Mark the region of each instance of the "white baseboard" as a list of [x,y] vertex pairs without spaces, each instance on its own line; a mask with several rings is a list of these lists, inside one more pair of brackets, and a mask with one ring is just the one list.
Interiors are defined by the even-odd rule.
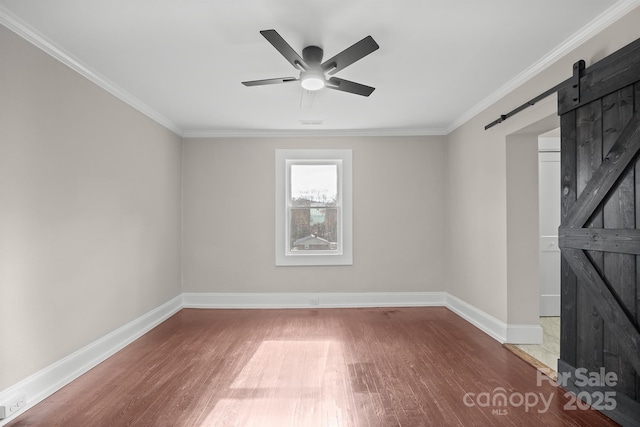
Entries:
[[232,293],[183,293],[183,308],[190,308],[310,308],[389,307],[435,306],[443,306],[445,302],[445,292],[402,292],[390,293],[382,293]]
[[501,343],[518,344],[541,344],[543,336],[542,327],[538,324],[507,324],[479,309],[454,296],[447,293],[446,298],[446,306],[461,317]]
[[14,413],[11,417],[0,420],[0,426],[4,425],[16,417],[94,367],[170,317],[182,308],[182,294],[178,296],[88,345],[80,349],[42,370],[30,376],[11,387],[0,392],[0,403],[21,395],[26,396],[27,404],[19,411]]
[[445,292],[381,292],[379,293],[184,293],[176,297],[127,324],[5,390],[0,391],[0,403],[21,395],[26,396],[27,405],[7,419],[0,420],[0,427],[4,425],[109,357],[183,308],[213,308],[228,309],[249,308],[253,309],[290,308],[405,307],[445,306],[501,343],[533,344],[542,342],[542,328],[538,325],[509,325],[456,297]]
[[540,325],[512,324],[507,325],[507,337],[506,342],[510,344],[543,344],[543,330]]
[[446,299],[446,306],[461,317],[501,343],[505,343],[507,340],[507,324],[499,320],[483,311],[452,295],[447,294]]
[[561,306],[561,299],[560,295],[548,294],[550,295],[540,295],[540,300],[539,304],[540,312],[540,316],[560,316]]

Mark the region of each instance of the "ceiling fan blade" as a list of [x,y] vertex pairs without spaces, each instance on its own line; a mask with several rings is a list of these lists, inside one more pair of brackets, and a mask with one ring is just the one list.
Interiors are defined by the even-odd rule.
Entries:
[[356,94],[368,97],[375,89],[375,88],[354,82],[347,80],[331,77],[327,82],[326,87],[332,89]]
[[379,48],[379,46],[371,36],[368,36],[329,59],[322,64],[322,69],[330,75],[334,74],[373,52]]
[[269,30],[262,30],[260,32],[291,64],[295,68],[301,71],[307,70],[309,67],[305,62],[283,38],[275,30],[271,29]]
[[243,85],[248,86],[255,86],[266,85],[286,83],[297,81],[298,81],[298,79],[293,77],[287,77],[283,78],[279,78],[267,79],[251,81],[242,82]]

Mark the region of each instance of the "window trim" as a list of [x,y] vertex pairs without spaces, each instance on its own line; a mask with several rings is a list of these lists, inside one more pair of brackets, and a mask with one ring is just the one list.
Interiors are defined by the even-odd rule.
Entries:
[[[352,150],[348,149],[276,149],[275,198],[276,207],[275,212],[275,220],[276,266],[308,266],[331,265],[353,265],[352,216]],[[308,161],[312,165],[323,161],[332,164],[339,163],[338,170],[338,193],[340,201],[339,238],[338,251],[320,251],[293,253],[288,250],[288,227],[289,173],[291,164],[303,164]]]

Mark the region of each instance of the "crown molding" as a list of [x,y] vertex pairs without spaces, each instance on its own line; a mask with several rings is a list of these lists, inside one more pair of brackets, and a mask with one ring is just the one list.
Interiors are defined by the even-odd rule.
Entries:
[[447,135],[480,113],[540,73],[585,42],[640,5],[640,0],[621,0],[608,9],[551,51],[476,105],[456,119],[447,127],[445,131]]
[[311,130],[298,129],[294,130],[281,130],[259,129],[255,130],[229,129],[196,129],[184,130],[167,118],[80,61],[75,58],[0,5],[0,24],[6,27],[122,101],[176,134],[188,138],[201,138],[222,137],[229,138],[252,137],[336,137],[359,136],[442,136],[447,135],[544,70],[568,53],[640,5],[640,0],[621,0],[607,10],[550,52],[456,119],[445,128],[379,129]]
[[24,22],[5,8],[6,7],[0,5],[0,23],[4,26],[32,44],[70,68],[122,101],[169,130],[181,136],[184,132],[181,128],[158,112],[142,102],[138,99],[85,64],[78,60]]
[[443,136],[447,134],[445,128],[438,128],[434,129],[358,129],[294,130],[271,130],[267,129],[247,130],[236,129],[214,130],[185,130],[182,135],[185,138],[232,138],[255,137],[355,137],[362,136],[366,137],[371,136]]
[[320,130],[312,129],[282,130],[260,129],[253,130],[241,129],[222,129],[184,130],[167,118],[162,115],[85,64],[78,60],[17,17],[4,7],[0,5],[0,23],[21,37],[119,99],[171,131],[185,138],[204,138],[219,137],[230,138],[253,137],[335,137],[358,136],[439,136],[446,135],[446,128],[426,129],[370,129]]

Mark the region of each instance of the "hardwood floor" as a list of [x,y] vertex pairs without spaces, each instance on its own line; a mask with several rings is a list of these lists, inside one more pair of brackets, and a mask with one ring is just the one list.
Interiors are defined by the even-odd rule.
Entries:
[[[450,425],[475,426],[499,425],[551,426],[556,425],[595,426],[616,425],[600,413],[590,410],[564,410],[564,406],[571,403],[564,391],[539,378],[536,370],[486,335],[444,307],[375,309],[208,310],[184,309],[109,359],[14,420],[9,426],[277,426],[412,426]],[[506,399],[506,406],[499,398],[502,394]]]

